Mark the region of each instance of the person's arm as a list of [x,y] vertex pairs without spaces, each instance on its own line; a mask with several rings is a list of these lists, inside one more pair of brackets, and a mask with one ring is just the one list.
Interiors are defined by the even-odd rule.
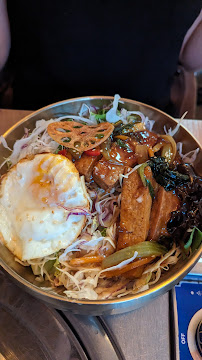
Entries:
[[184,39],[179,58],[180,62],[185,69],[186,71],[193,72],[202,69],[202,9],[200,13],[200,14],[194,22],[191,27],[188,31]]
[[9,54],[10,48],[10,29],[8,17],[7,10],[6,0],[0,0],[0,71],[2,70],[7,60]]

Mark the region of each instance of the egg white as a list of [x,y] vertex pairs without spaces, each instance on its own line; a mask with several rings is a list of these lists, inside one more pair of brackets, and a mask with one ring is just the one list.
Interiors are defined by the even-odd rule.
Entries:
[[63,207],[69,208],[80,207],[88,208],[89,204],[85,188],[82,184],[79,174],[74,165],[70,160],[61,155],[51,154],[38,154],[29,159],[24,159],[19,162],[6,173],[2,178],[0,188],[0,239],[7,248],[22,261],[43,257],[64,249],[76,240],[82,229],[86,220],[85,216],[81,215],[70,215],[67,220],[67,212]]

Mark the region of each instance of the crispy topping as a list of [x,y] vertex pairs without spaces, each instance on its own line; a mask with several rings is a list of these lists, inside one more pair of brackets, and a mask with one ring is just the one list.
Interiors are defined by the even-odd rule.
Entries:
[[74,121],[67,121],[63,122],[55,122],[49,125],[47,129],[48,133],[52,139],[61,145],[73,149],[77,150],[81,152],[92,149],[96,147],[106,140],[111,134],[113,132],[114,126],[107,122],[102,123],[98,125],[92,126],[85,125]]

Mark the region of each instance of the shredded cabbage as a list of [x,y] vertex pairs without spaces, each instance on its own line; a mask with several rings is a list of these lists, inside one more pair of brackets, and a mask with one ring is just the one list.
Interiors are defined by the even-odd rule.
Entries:
[[144,120],[143,118],[143,122],[148,130],[151,131],[152,131],[155,121],[153,120],[151,120],[147,117],[146,116]]
[[198,148],[194,150],[192,150],[187,153],[183,155],[182,150],[183,145],[182,142],[179,142],[176,144],[177,148],[177,149],[182,159],[185,163],[192,164],[194,163],[197,157],[198,151],[199,153],[199,148]]
[[12,148],[11,150],[7,143],[5,138],[2,136],[0,136],[0,144],[1,142],[3,146],[7,149],[11,151],[12,151]]
[[179,120],[178,123],[174,129],[169,128],[167,131],[166,126],[164,126],[164,130],[167,136],[168,135],[169,135],[173,137],[178,131],[180,127],[182,120],[184,119],[188,112],[186,111]]
[[[28,137],[24,137],[21,139],[16,141],[14,145],[12,154],[9,158],[11,165],[15,164],[23,158],[27,156],[27,155],[40,153],[45,152],[55,152],[58,146],[58,144],[54,141],[50,137],[45,130],[46,130],[49,124],[55,122],[53,121],[58,121],[58,119],[53,120],[53,119],[47,121],[42,119],[36,122],[36,127]],[[40,134],[43,133],[42,135]]]
[[152,285],[156,283],[159,279],[161,275],[161,270],[169,270],[169,265],[173,265],[176,264],[181,256],[182,253],[180,247],[176,247],[176,245],[174,242],[173,246],[170,251],[169,251],[156,262],[154,264],[150,265],[148,265],[143,273],[143,275],[148,273],[152,273],[153,274],[153,278],[152,279],[149,283],[149,285]]

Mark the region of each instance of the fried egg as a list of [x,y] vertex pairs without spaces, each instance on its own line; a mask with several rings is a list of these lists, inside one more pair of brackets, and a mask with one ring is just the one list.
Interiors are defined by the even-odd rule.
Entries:
[[67,217],[68,212],[65,208],[72,209],[76,207],[88,209],[89,205],[87,193],[77,170],[72,162],[68,159],[61,155],[53,154],[37,154],[31,158],[23,159],[10,169],[2,178],[0,188],[0,239],[7,248],[22,261],[44,257],[56,252],[61,249],[64,249],[77,239],[85,223],[86,219],[85,215],[75,215],[71,214]]

